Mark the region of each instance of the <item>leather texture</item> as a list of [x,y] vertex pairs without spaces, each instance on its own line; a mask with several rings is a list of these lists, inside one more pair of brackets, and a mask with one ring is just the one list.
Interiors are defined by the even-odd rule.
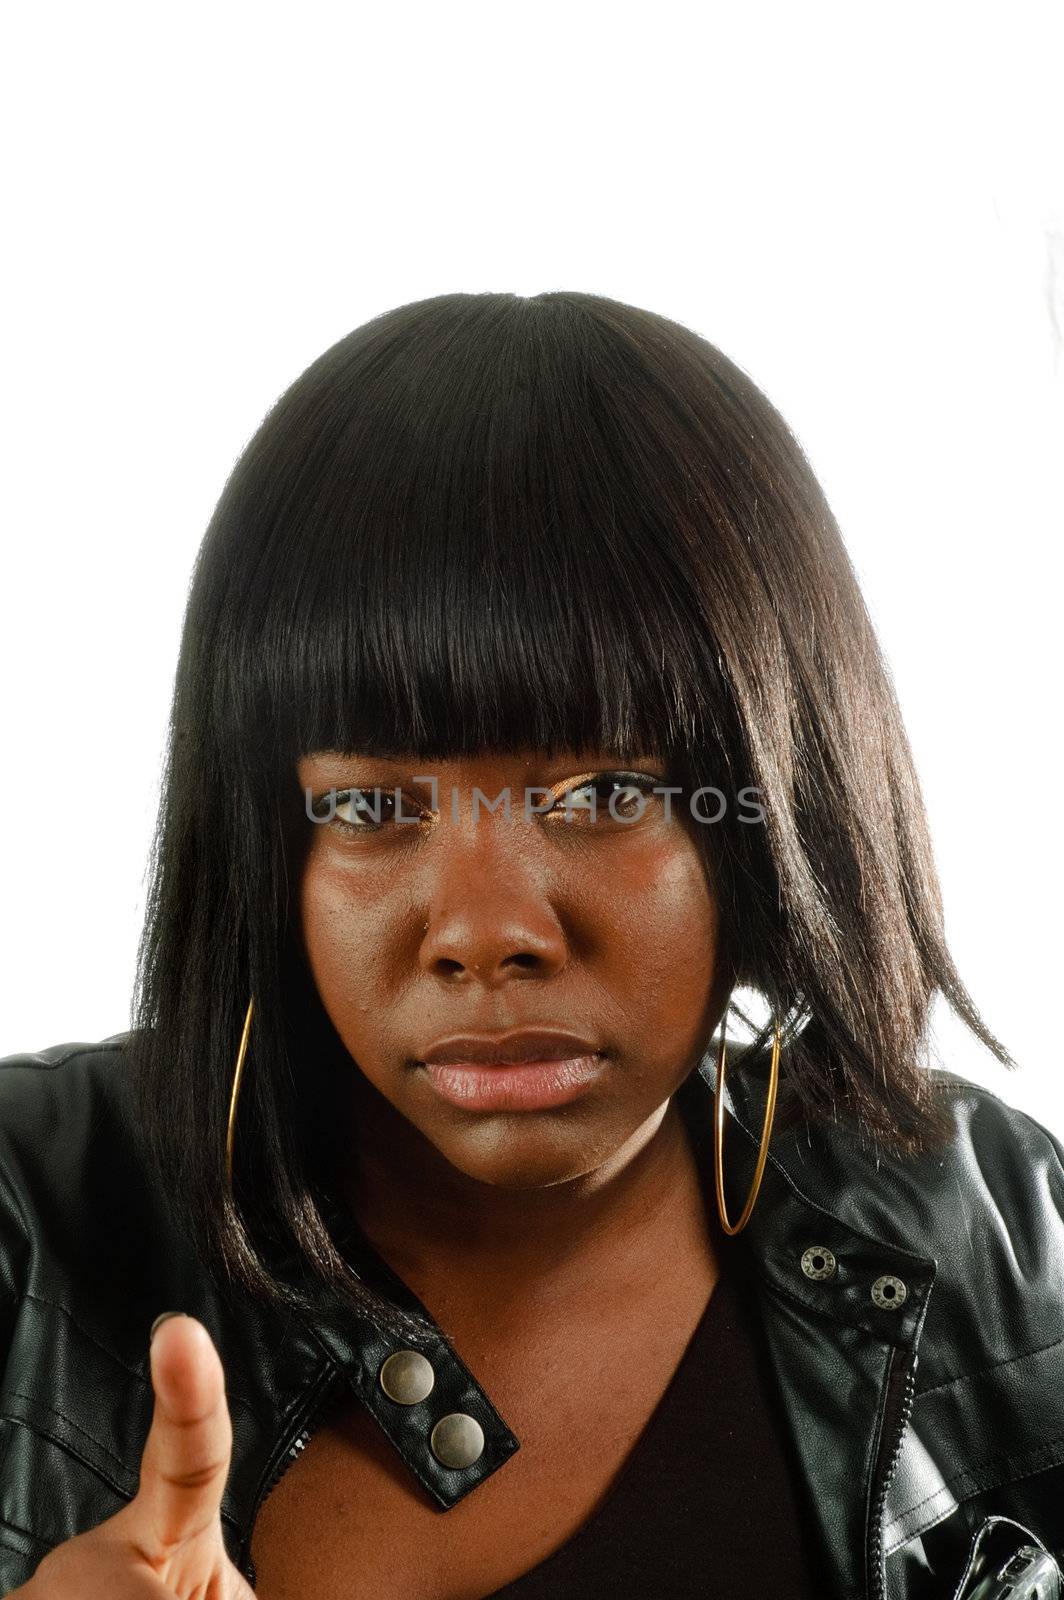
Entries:
[[[843,1128],[774,1135],[757,1205],[741,1238],[755,1269],[757,1314],[804,1511],[824,1570],[824,1600],[960,1600],[995,1560],[1030,1542],[1064,1556],[1064,1146],[1043,1125],[972,1081],[937,1069],[950,1095],[955,1135],[947,1151],[908,1162],[876,1157]],[[111,1516],[134,1495],[152,1410],[147,1331],[160,1310],[181,1309],[203,1320],[223,1357],[234,1432],[233,1459],[222,1512],[226,1548],[251,1582],[250,1539],[261,1499],[299,1455],[328,1397],[345,1382],[357,1392],[411,1473],[444,1512],[505,1463],[521,1443],[443,1334],[430,1358],[437,1378],[427,1401],[405,1407],[390,1400],[377,1380],[381,1365],[402,1343],[328,1305],[312,1320],[271,1311],[218,1284],[198,1261],[143,1155],[130,1113],[128,1059],[121,1034],[96,1043],[71,1043],[0,1059],[0,1595],[26,1581],[49,1548]],[[767,1056],[729,1070],[726,1082],[725,1191],[730,1217],[738,1216],[754,1172],[767,1079]],[[441,1466],[427,1443],[436,1420],[454,1410],[474,1416],[484,1430],[485,1451],[472,1468]],[[715,1065],[708,1056],[680,1091],[694,1114],[712,1124]],[[427,1311],[377,1256],[362,1252],[359,1267],[405,1304]],[[334,1212],[329,1223],[341,1245],[352,1250],[349,1220]],[[275,1270],[306,1283],[295,1261],[274,1256]]]

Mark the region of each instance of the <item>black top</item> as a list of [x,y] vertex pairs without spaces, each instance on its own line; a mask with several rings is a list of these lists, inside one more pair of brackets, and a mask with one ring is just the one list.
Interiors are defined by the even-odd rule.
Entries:
[[[813,1600],[823,1592],[803,1528],[802,1491],[779,1416],[756,1308],[749,1255],[741,1235],[728,1236],[716,1221],[714,1242],[721,1272],[701,1318],[660,1401],[598,1511],[552,1555],[484,1600],[625,1600],[636,1595],[655,1600]],[[716,1220],[708,1130],[696,1127],[691,1130],[703,1167],[704,1186]]]
[[555,1552],[518,1579],[493,1592],[487,1600],[613,1600],[635,1595],[671,1600],[810,1600],[819,1593],[803,1546],[799,1502],[749,1327],[746,1288],[735,1271],[724,1269],[668,1388],[599,1510]]

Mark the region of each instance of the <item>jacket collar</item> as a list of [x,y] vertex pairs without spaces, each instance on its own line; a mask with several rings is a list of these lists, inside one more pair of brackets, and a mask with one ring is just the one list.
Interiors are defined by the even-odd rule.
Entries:
[[[937,1268],[936,1259],[913,1251],[892,1230],[873,1224],[863,1179],[868,1153],[859,1153],[851,1134],[798,1129],[773,1135],[755,1207],[742,1234],[751,1264],[767,1289],[811,1312],[895,1346],[916,1345]],[[755,1172],[766,1100],[768,1051],[726,1070],[724,1094],[724,1192],[729,1221],[739,1217]],[[717,1065],[706,1056],[693,1076],[691,1098],[712,1126]],[[837,1268],[826,1277],[813,1277],[802,1264],[807,1252],[822,1247],[830,1251]],[[905,1285],[902,1304],[872,1295],[874,1286],[888,1276]],[[890,1208],[876,1207],[875,1224],[886,1220]],[[885,1174],[878,1187],[889,1187]]]

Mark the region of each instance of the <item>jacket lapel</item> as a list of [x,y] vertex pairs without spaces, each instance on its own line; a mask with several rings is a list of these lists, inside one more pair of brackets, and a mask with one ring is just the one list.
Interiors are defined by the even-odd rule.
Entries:
[[[817,1145],[798,1131],[773,1138],[754,1211],[742,1234],[756,1288],[758,1333],[796,1463],[799,1495],[804,1499],[815,1554],[837,1600],[879,1592],[883,1559],[877,1546],[886,1477],[903,1424],[898,1376],[915,1357],[936,1271],[936,1262],[876,1233],[856,1227],[832,1207],[839,1189],[818,1182]],[[730,1220],[740,1215],[755,1171],[768,1081],[760,1063],[737,1065],[725,1079],[724,1194]],[[716,1064],[706,1057],[695,1075],[693,1093],[712,1127]],[[905,1287],[903,1304],[883,1296],[884,1281],[897,1280]]]

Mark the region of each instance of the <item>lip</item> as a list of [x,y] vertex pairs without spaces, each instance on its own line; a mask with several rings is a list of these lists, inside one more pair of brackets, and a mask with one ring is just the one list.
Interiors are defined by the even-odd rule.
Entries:
[[435,1041],[417,1058],[420,1065],[486,1063],[496,1069],[513,1064],[560,1062],[601,1054],[594,1042],[562,1028],[545,1026],[536,1028],[522,1027],[499,1033],[455,1034]]
[[446,1101],[464,1110],[487,1112],[542,1110],[574,1101],[588,1092],[602,1073],[606,1057],[597,1052],[562,1058],[525,1060],[518,1063],[429,1061],[420,1064],[437,1093]]

